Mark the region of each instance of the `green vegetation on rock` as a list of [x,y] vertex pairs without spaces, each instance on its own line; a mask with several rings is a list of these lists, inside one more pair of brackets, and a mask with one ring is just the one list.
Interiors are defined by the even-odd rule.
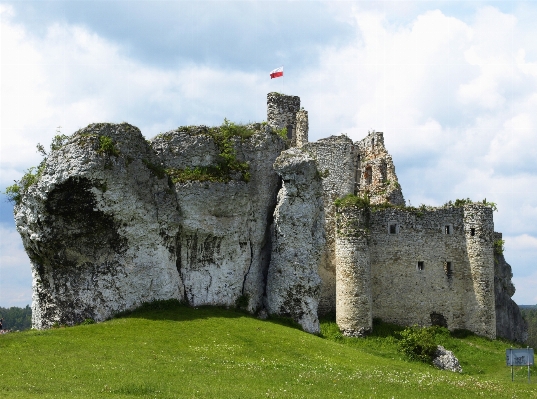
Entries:
[[207,134],[212,138],[220,151],[217,163],[216,165],[192,167],[194,168],[176,169],[170,168],[165,171],[171,178],[173,183],[182,183],[191,181],[230,182],[234,173],[240,174],[242,180],[248,182],[250,178],[249,166],[247,162],[240,162],[237,158],[233,140],[234,138],[247,139],[256,132],[246,125],[236,124],[224,118],[224,123],[218,127],[207,128],[202,130],[196,134]]

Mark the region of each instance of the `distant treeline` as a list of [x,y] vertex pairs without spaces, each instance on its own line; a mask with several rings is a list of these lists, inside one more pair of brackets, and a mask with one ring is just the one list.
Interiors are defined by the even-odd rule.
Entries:
[[528,338],[527,345],[537,350],[537,305],[533,306],[519,306],[523,317],[526,321],[528,325]]
[[6,308],[0,307],[0,318],[3,318],[3,326],[2,326],[4,330],[13,330],[13,331],[31,329],[31,309],[28,304],[25,308],[15,307]]

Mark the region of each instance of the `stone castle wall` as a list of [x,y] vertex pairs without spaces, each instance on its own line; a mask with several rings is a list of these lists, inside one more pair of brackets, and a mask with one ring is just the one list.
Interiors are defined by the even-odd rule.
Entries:
[[354,337],[363,336],[371,332],[372,328],[371,265],[370,258],[368,222],[370,216],[369,210],[352,207],[346,207],[337,211],[337,234],[335,246],[336,264],[336,321],[343,335]]
[[[493,286],[494,262],[492,258],[492,212],[490,208],[472,205],[461,208],[442,208],[422,211],[420,216],[415,212],[397,209],[390,209],[374,212],[371,217],[371,250],[373,316],[401,325],[420,325],[443,324],[451,329],[465,328],[491,338],[496,336],[494,311]],[[475,235],[471,237],[472,227]]]

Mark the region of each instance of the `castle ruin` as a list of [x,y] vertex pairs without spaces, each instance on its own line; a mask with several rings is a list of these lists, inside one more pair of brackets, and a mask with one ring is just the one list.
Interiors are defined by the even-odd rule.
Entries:
[[[371,331],[373,318],[404,325],[441,325],[451,329],[467,329],[489,338],[502,337],[523,342],[526,336],[525,324],[512,298],[511,268],[494,245],[502,236],[494,231],[492,207],[485,203],[469,203],[458,206],[410,208],[405,202],[392,159],[385,146],[383,132],[369,132],[364,139],[354,142],[343,134],[308,143],[308,113],[300,105],[300,97],[269,93],[267,99],[267,123],[250,125],[251,136],[229,138],[238,166],[224,175],[210,175],[222,171],[221,142],[207,126],[177,128],[146,142],[138,129],[128,124],[93,124],[74,133],[64,146],[50,153],[37,183],[29,187],[14,208],[15,220],[33,267],[33,326],[44,329],[54,323],[71,324],[90,318],[99,321],[148,301],[175,298],[195,306],[208,305],[236,306],[239,302],[252,313],[265,309],[271,314],[293,317],[308,332],[319,332],[319,316],[334,313],[343,335],[362,336]],[[103,151],[99,144],[104,135],[114,142],[114,152]]]

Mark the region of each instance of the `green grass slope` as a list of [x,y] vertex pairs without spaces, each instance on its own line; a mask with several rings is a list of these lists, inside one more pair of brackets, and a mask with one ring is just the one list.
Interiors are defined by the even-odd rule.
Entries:
[[322,337],[305,333],[281,321],[262,321],[236,311],[213,308],[194,308],[168,304],[139,310],[122,318],[117,318],[104,323],[57,329],[6,334],[0,336],[0,395],[6,398],[87,398],[92,397],[115,398],[355,398],[412,398],[441,397],[464,398],[537,398],[537,376],[533,367],[531,384],[527,384],[526,369],[518,369],[514,384],[504,361],[505,349],[510,343],[471,336],[461,339],[446,336],[444,344],[460,358],[464,373],[460,374],[437,370],[425,364],[407,361],[398,353],[392,326],[378,325],[376,335],[365,339],[343,339],[333,322],[324,322]]

